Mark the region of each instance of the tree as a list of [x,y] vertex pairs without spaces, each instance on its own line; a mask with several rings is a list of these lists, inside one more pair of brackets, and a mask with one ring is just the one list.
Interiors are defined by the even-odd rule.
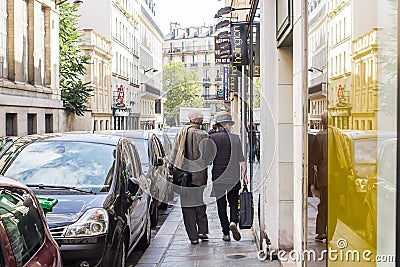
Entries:
[[167,95],[166,96],[167,99],[166,104],[166,116],[175,118],[176,123],[178,121],[179,111],[180,106],[190,107],[204,107],[204,100],[201,96],[200,89],[200,85],[198,81],[198,74],[194,71],[186,72],[183,62],[171,62],[163,67],[163,88]]
[[83,116],[84,112],[87,108],[86,104],[91,96],[93,91],[93,87],[89,86],[90,82],[84,83],[82,82],[82,78],[86,73],[85,65],[89,64],[90,56],[81,54],[81,37],[78,33],[77,28],[77,20],[80,16],[76,13],[78,7],[67,2],[60,5],[60,33],[59,37],[60,47],[60,79],[61,97],[64,107],[69,111],[79,116]]

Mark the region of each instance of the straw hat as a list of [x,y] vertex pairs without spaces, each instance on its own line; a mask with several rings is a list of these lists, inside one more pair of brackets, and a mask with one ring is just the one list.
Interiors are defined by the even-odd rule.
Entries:
[[216,119],[216,123],[231,123],[232,126],[235,122],[232,119],[232,117],[230,113],[225,111],[220,111],[222,112],[218,112],[215,117]]

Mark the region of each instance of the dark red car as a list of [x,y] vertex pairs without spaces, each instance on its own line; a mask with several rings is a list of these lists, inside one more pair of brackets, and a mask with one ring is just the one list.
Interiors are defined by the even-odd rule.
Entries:
[[23,266],[62,266],[61,257],[58,246],[50,234],[43,212],[38,200],[30,189],[25,186],[21,183],[0,175],[0,266],[16,267]]

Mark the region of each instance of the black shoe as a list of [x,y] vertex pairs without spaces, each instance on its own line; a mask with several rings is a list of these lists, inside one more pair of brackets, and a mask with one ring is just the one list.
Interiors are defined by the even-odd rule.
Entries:
[[198,234],[198,237],[202,240],[208,240],[209,238],[207,234]]
[[321,242],[328,237],[327,236],[326,234],[318,234],[315,238],[315,240]]
[[199,244],[199,241],[197,240],[190,240],[191,242],[191,244],[195,245]]
[[232,232],[233,238],[237,241],[239,241],[241,238],[240,232],[239,232],[235,223],[233,222],[231,222],[229,226],[229,228]]

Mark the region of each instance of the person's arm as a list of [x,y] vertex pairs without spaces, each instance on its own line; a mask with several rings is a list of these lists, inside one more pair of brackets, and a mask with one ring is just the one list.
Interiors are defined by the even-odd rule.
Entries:
[[246,160],[244,156],[241,144],[240,138],[237,135],[237,142],[238,150],[237,150],[239,154],[238,157],[241,169],[242,169],[243,175],[243,182],[246,186],[248,184],[247,173],[247,165]]
[[240,161],[240,165],[243,173],[243,184],[246,185],[248,184],[247,173],[247,166],[246,161],[242,161],[241,163]]

